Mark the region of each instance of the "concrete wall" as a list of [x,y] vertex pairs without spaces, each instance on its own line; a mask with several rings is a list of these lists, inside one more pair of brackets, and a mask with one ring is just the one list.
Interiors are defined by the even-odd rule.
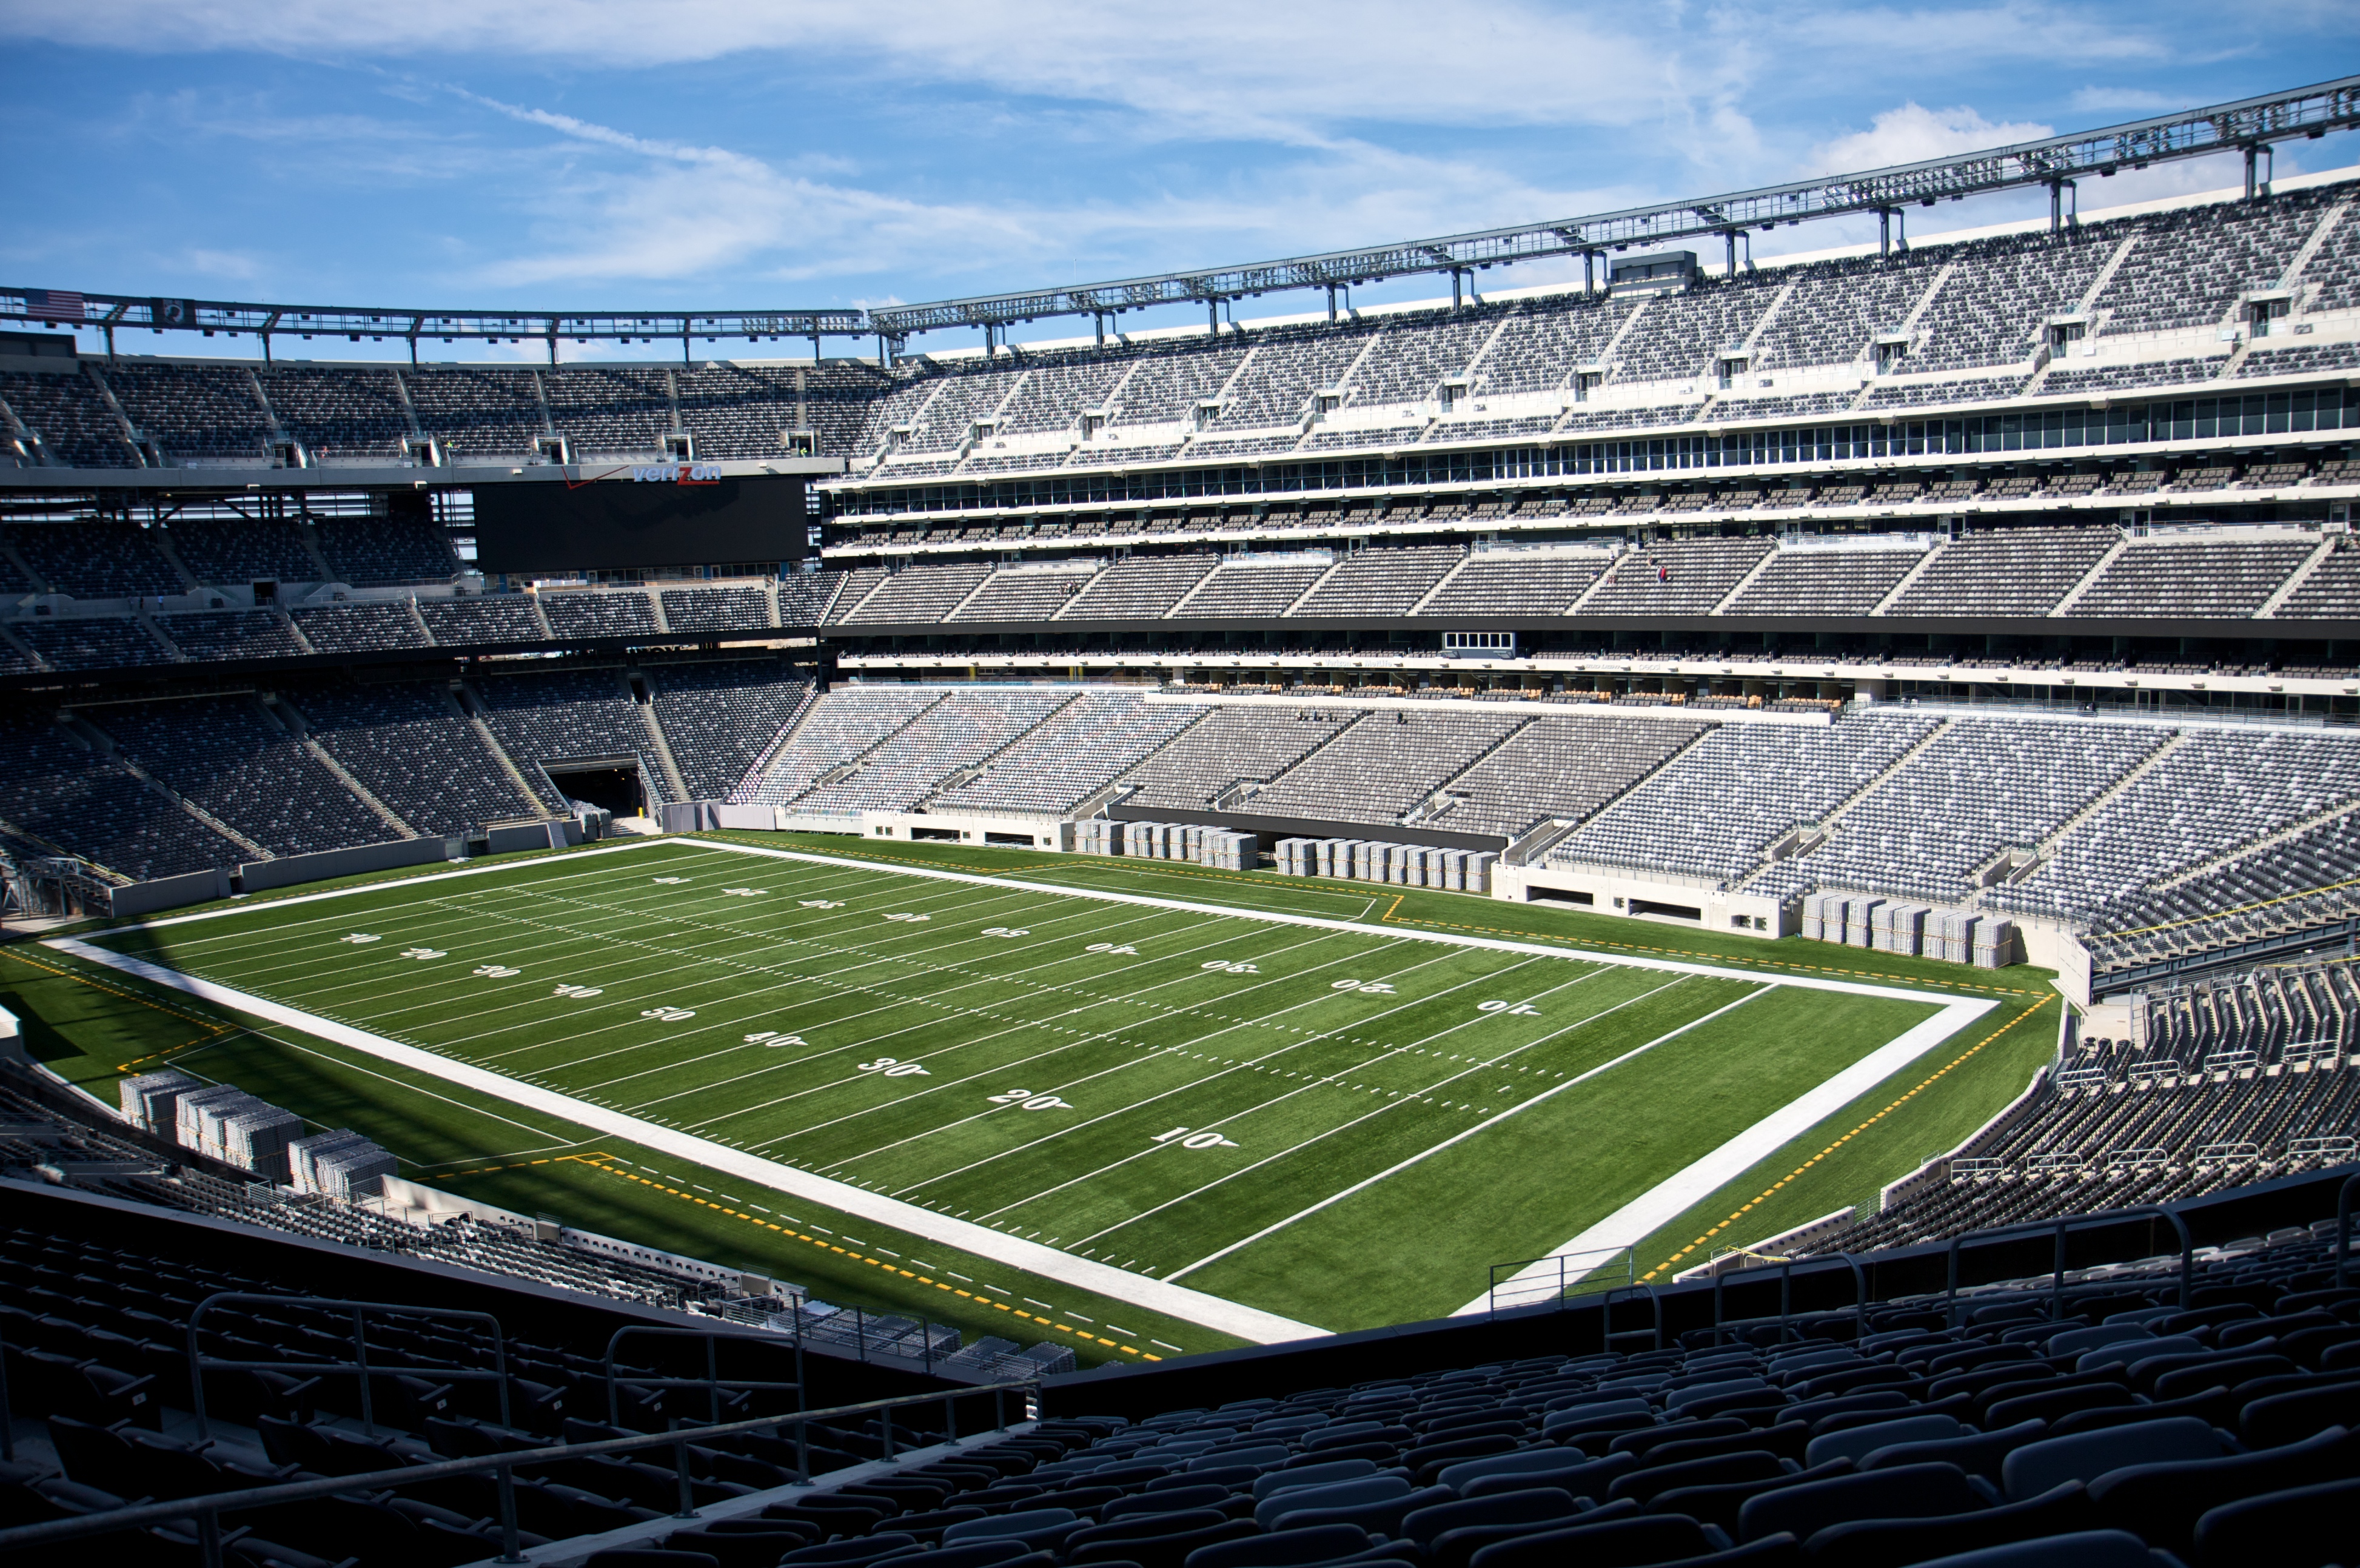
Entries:
[[297,884],[454,859],[453,842],[438,836],[356,846],[244,865],[238,871],[242,890],[250,893]]
[[22,1062],[26,1060],[25,1046],[19,1021],[15,1015],[4,1008],[0,1008],[0,1061]]
[[487,830],[487,854],[503,854],[529,850],[566,847],[582,842],[582,826],[577,819],[567,818],[547,822],[517,824]]
[[955,842],[985,846],[995,834],[1012,841],[1005,847],[1030,847],[1043,851],[1071,851],[1073,844],[1073,823],[1044,815],[968,812],[862,812],[859,822],[863,838],[921,842],[955,832]]
[[232,890],[228,876],[217,868],[117,887],[110,891],[110,911],[116,917],[135,916],[227,898]]
[[[1768,940],[1794,932],[1796,918],[1782,911],[1776,900],[1765,897],[1726,891],[1709,884],[1616,867],[1543,865],[1513,867],[1503,864],[1493,868],[1493,897],[1516,902],[1564,902],[1590,912],[1630,918],[1691,930],[1757,935]],[[1668,912],[1649,912],[1649,905],[1698,910],[1694,919]],[[1590,901],[1547,899],[1543,893],[1587,895]]]

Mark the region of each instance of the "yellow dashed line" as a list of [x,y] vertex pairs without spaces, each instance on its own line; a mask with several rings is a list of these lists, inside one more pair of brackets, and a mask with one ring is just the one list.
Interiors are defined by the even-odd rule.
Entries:
[[[1149,1362],[1162,1359],[1155,1356],[1021,1312],[1008,1305],[865,1255],[702,1198],[668,1184],[623,1171],[607,1162],[616,1157],[604,1153],[559,1157],[699,1204],[727,1215],[865,1264],[965,1298],[980,1306],[1011,1312],[1087,1342],[1100,1344]],[[518,1166],[495,1166],[452,1173],[455,1176],[482,1174]],[[532,1160],[519,1164],[542,1164],[551,1160]]]
[[1768,1199],[1855,1138],[2057,998],[2053,995],[2039,999],[1982,1040],[1932,1073],[1834,1141],[1718,1224],[1641,1277],[1643,1281],[1652,1281]]

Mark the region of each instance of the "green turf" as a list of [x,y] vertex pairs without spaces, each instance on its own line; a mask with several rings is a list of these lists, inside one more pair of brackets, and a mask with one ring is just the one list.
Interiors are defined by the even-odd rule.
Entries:
[[[777,861],[675,839],[611,855],[530,857],[472,877],[378,883],[331,899],[259,899],[218,919],[100,934],[107,946],[916,1205],[1332,1329],[1448,1312],[1481,1290],[1491,1264],[1538,1255],[1926,1017],[1942,990],[2022,995],[2044,978],[2021,968],[1995,977],[1943,966],[1927,1002],[1801,991],[1775,981],[1862,960],[1861,980],[1919,982],[1909,960],[1666,930],[1655,956],[1747,960],[1753,975],[1702,975],[1415,940],[1437,928],[1633,953],[1631,924],[1455,895],[1003,852],[770,834],[725,836],[836,855],[836,864]],[[288,1031],[209,1033],[220,1012],[171,999],[175,1018],[127,1000],[147,988],[104,975],[42,999],[52,1065],[93,1085],[158,1051],[311,1116],[376,1135],[424,1181],[809,1284],[830,1299],[905,1308],[1022,1339],[1027,1332],[889,1259],[914,1258],[996,1290],[1190,1350],[1227,1343],[1219,1334],[1010,1272],[744,1185]],[[1069,897],[1067,887],[1116,887],[1195,905],[1156,909]],[[1337,931],[1246,919],[1246,908],[1355,922]],[[910,877],[911,864],[985,873],[991,884]],[[1866,1161],[1888,1181],[1923,1150]]]

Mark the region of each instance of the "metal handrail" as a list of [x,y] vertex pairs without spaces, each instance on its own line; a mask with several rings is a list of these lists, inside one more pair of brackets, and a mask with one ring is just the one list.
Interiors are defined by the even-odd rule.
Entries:
[[1651,1331],[1645,1330],[1629,1330],[1617,1333],[1612,1329],[1612,1312],[1617,1297],[1626,1292],[1644,1292],[1653,1311],[1652,1348],[1659,1351],[1664,1348],[1664,1311],[1662,1299],[1651,1282],[1640,1281],[1627,1285],[1615,1287],[1605,1292],[1602,1300],[1601,1325],[1602,1345],[1618,1337],[1628,1337]]
[[[201,1440],[211,1440],[203,1391],[203,1373],[209,1367],[215,1370],[289,1372],[315,1377],[323,1372],[357,1372],[363,1432],[374,1436],[373,1405],[370,1386],[372,1375],[407,1375],[412,1368],[370,1368],[364,1330],[366,1316],[370,1311],[421,1317],[462,1320],[490,1325],[495,1369],[428,1367],[435,1377],[469,1380],[496,1379],[501,1426],[509,1426],[508,1380],[504,1334],[497,1318],[487,1313],[467,1310],[300,1296],[282,1293],[222,1291],[207,1296],[191,1310],[186,1330],[190,1360],[192,1410]],[[244,1362],[208,1356],[200,1350],[199,1323],[208,1310],[225,1302],[351,1310],[355,1361]]]
[[[640,1387],[706,1387],[709,1397],[709,1424],[720,1422],[720,1380],[717,1374],[717,1342],[724,1337],[758,1342],[767,1337],[759,1334],[648,1324],[626,1324],[611,1335],[603,1356],[609,1425],[620,1427],[618,1387],[615,1356],[617,1345],[632,1334],[703,1339],[705,1343],[707,1376],[702,1379],[657,1377],[633,1377],[628,1380]],[[796,1380],[792,1383],[732,1381],[732,1387],[770,1391],[793,1390],[798,1412],[804,1405],[803,1348],[799,1331],[792,1342],[796,1362]],[[694,1517],[685,1440],[675,1444],[675,1464],[681,1506],[678,1517]],[[807,1429],[800,1420],[795,1424],[798,1473],[809,1476]],[[886,1457],[891,1458],[890,1417],[887,1421]]]
[[[1780,1259],[1770,1267],[1779,1271],[1780,1297],[1778,1321],[1782,1344],[1786,1342],[1791,1317],[1791,1273],[1796,1265],[1840,1261],[1849,1267],[1855,1283],[1854,1319],[1854,1341],[1866,1337],[1865,1308],[1870,1295],[1864,1269],[1854,1254],[1845,1251]],[[1766,1270],[1763,1269],[1742,1269],[1712,1276],[1713,1325],[1711,1345],[1719,1346],[1725,1322],[1723,1314],[1723,1290],[1727,1280]]]
[[1950,1326],[1956,1327],[1961,1249],[1969,1241],[2003,1239],[2054,1232],[2055,1242],[2052,1313],[2060,1319],[2064,1314],[2066,1233],[2073,1226],[2114,1223],[2138,1217],[2160,1218],[2171,1224],[2180,1241],[2180,1306],[2184,1311],[2191,1304],[2193,1248],[2188,1224],[2175,1212],[2163,1206],[2149,1204],[2083,1214],[2023,1222],[1964,1233],[1950,1239],[1947,1247],[1948,1274],[1944,1316]]
[[2348,1280],[2348,1259],[2354,1192],[2360,1188],[2360,1173],[2355,1173],[2342,1183],[2338,1190],[2335,1269],[2335,1284],[2338,1289],[2346,1288]]
[[[505,1475],[520,1466],[553,1464],[571,1459],[715,1440],[777,1427],[790,1420],[825,1421],[970,1395],[993,1394],[996,1405],[1007,1390],[1022,1389],[1037,1396],[1041,1382],[1036,1378],[858,1403],[803,1412],[790,1418],[769,1416],[668,1432],[570,1443],[406,1466],[353,1475],[329,1476],[160,1502],[137,1503],[124,1508],[0,1530],[0,1558],[21,1549],[127,1530],[193,1518],[201,1522],[201,1541],[208,1541],[208,1563],[220,1563],[219,1517],[344,1493],[367,1493],[491,1471]],[[521,1561],[511,1538],[505,1561]]]

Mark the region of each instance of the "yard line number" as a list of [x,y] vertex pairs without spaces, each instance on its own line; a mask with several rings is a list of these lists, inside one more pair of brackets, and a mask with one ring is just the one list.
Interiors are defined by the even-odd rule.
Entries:
[[1193,1149],[1201,1149],[1219,1147],[1237,1148],[1238,1144],[1217,1132],[1201,1131],[1192,1134],[1189,1127],[1182,1126],[1151,1138],[1151,1142],[1160,1145],[1172,1145],[1177,1140],[1176,1147]]

